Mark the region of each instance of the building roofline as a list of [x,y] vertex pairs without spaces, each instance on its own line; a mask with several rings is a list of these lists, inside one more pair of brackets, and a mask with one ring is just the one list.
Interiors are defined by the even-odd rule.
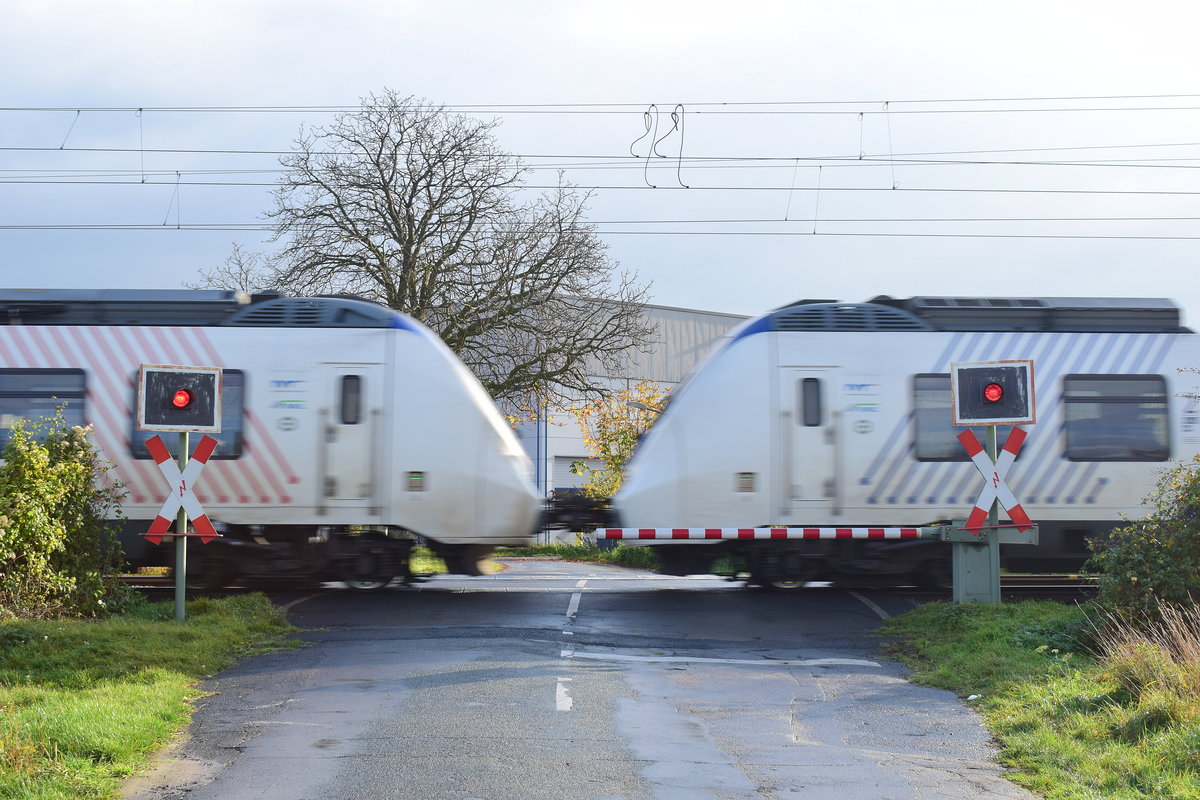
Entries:
[[642,306],[648,309],[656,309],[681,312],[685,313],[702,314],[721,317],[725,317],[738,320],[748,320],[758,315],[749,315],[718,311],[680,307],[651,303],[644,303]]

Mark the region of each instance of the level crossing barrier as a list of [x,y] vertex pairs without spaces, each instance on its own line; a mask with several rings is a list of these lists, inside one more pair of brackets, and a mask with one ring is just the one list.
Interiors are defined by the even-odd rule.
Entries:
[[914,527],[776,527],[754,528],[599,528],[595,534],[597,540],[636,541],[641,542],[811,540],[932,540],[950,543],[952,548],[953,599],[957,602],[999,602],[999,563],[994,554],[998,544],[1037,544],[1039,536],[1038,526],[1025,519],[1020,524],[983,526],[976,523],[968,528],[968,520],[955,520],[946,524]]

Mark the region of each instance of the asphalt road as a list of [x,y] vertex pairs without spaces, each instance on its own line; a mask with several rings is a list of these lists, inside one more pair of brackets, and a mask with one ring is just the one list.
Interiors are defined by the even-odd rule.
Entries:
[[188,735],[152,772],[126,785],[128,800],[364,800],[372,798],[419,798],[431,800],[728,800],[754,798],[859,800],[1033,798],[1001,778],[988,737],[974,713],[951,694],[907,684],[904,667],[880,658],[875,630],[884,616],[911,608],[910,601],[888,592],[811,589],[789,594],[752,591],[714,577],[682,579],[605,566],[517,560],[501,575],[478,578],[441,577],[419,586],[366,594],[336,588],[288,599],[290,617],[309,647],[251,658],[206,683],[213,695],[201,703]]

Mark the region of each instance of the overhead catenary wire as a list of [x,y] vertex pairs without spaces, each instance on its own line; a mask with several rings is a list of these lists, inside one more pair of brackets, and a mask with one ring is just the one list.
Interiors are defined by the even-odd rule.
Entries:
[[[1097,240],[1200,241],[1200,235],[1138,234],[1056,234],[1013,233],[858,231],[807,230],[797,231],[631,231],[614,230],[602,232],[608,236],[688,236],[783,237],[835,237],[968,239]],[[149,223],[145,224],[131,224],[59,225],[0,225],[0,230],[26,230],[138,232],[155,231],[186,232],[271,232],[273,228],[263,225],[208,225],[192,223],[178,223],[174,225]]]
[[[864,223],[1021,223],[1069,222],[1200,222],[1200,216],[1102,216],[1050,217],[1010,217],[824,217],[821,221],[833,224]],[[587,226],[631,225],[746,225],[795,224],[811,222],[812,217],[794,217],[789,219],[769,218],[646,219],[588,220]],[[119,228],[127,223],[50,223],[37,225],[27,224],[0,224],[0,228],[20,229],[60,227],[77,228]],[[191,227],[241,227],[261,229],[272,229],[269,224],[261,222],[234,222],[204,223],[192,222]],[[137,227],[143,227],[143,223],[128,223]]]
[[[759,192],[767,193],[811,191],[847,193],[935,193],[993,195],[1083,195],[1121,197],[1200,197],[1200,190],[1165,190],[1038,188],[919,186],[819,186],[753,185],[702,186],[615,184],[572,184],[572,188],[588,191],[660,192],[725,192],[736,193]],[[177,182],[164,173],[158,176],[167,180],[136,179],[120,180],[45,180],[25,181],[13,179],[0,179],[0,185],[88,185],[134,187],[139,186],[187,186],[268,188],[279,186],[276,182],[194,181]],[[559,188],[556,184],[523,184],[510,187],[515,190],[536,191],[547,191]]]
[[[905,114],[941,113],[1018,113],[1200,110],[1200,106],[1111,105],[1117,103],[1200,100],[1200,93],[1174,93],[1170,94],[1129,94],[1107,95],[929,98],[825,99],[746,101],[673,99],[668,105],[681,105],[696,113],[779,114],[887,114],[886,106],[927,105],[940,107],[929,109],[892,108],[890,113]],[[340,114],[361,111],[365,105],[355,104],[241,105],[119,106],[0,106],[0,113],[144,113],[279,114]],[[644,101],[604,102],[578,102],[530,103],[441,103],[432,106],[448,113],[577,114],[642,113],[650,104]],[[963,108],[940,108],[944,106],[970,106],[1013,103],[1036,104],[1058,103],[1063,104],[1084,103],[1101,104],[1086,106],[1060,105],[1047,107]],[[811,111],[814,106],[844,107],[861,106],[863,110]]]
[[[529,191],[553,190],[559,185],[536,179],[542,170],[565,171],[573,188],[606,195],[633,192],[686,192],[702,196],[789,192],[784,220],[816,223],[823,193],[850,196],[867,193],[972,195],[982,197],[1192,198],[1200,195],[1178,181],[1132,186],[1127,179],[1107,185],[1076,176],[1134,175],[1146,169],[1172,180],[1200,167],[1200,142],[1158,142],[979,148],[905,148],[912,152],[895,152],[891,121],[893,115],[934,113],[1159,112],[1200,112],[1200,94],[1146,95],[1063,97],[957,98],[862,101],[843,100],[719,101],[677,104],[691,113],[808,114],[885,115],[887,153],[866,153],[860,124],[858,153],[769,155],[751,153],[704,156],[685,153],[683,143],[667,157],[651,158],[617,154],[544,153],[512,154],[531,179],[517,188]],[[63,223],[0,225],[0,230],[161,230],[174,210],[174,229],[272,231],[265,223],[186,223],[178,206],[180,187],[277,189],[283,166],[255,169],[147,168],[151,156],[181,156],[180,161],[223,158],[280,158],[295,154],[295,149],[145,147],[147,115],[164,113],[205,114],[355,113],[362,105],[313,106],[180,106],[111,108],[1,107],[4,112],[59,112],[73,115],[69,128],[42,147],[0,145],[0,155],[42,152],[56,157],[137,154],[134,169],[0,169],[0,188],[25,186],[172,187],[173,193],[162,225]],[[822,226],[871,225],[943,226],[1113,223],[1135,225],[1187,224],[1198,220],[1186,213],[967,217],[957,209],[946,216],[850,215],[820,220]],[[587,220],[604,236],[775,236],[814,235],[817,231],[745,229],[768,222],[732,215],[701,218]],[[1102,236],[1069,230],[1040,234],[1017,231],[974,233],[951,230],[914,232],[821,230],[819,235],[899,236],[994,238],[1089,238],[1189,239],[1193,236],[1110,231]],[[138,147],[81,147],[80,115],[109,112],[134,114]],[[557,104],[447,104],[443,109],[458,113],[645,113],[645,103],[565,103]],[[839,185],[838,177],[862,170],[891,170],[890,185]],[[812,218],[793,215],[791,203],[796,192],[815,193]],[[984,185],[976,169],[1015,169],[1006,184]],[[1051,185],[1027,169],[1069,170]],[[680,180],[621,180],[665,174],[670,168]],[[814,185],[797,185],[797,173],[802,166]],[[210,193],[189,193],[189,207],[197,208],[196,198]],[[696,173],[683,185],[681,169]],[[897,167],[904,167],[903,186],[896,179]],[[1041,159],[1032,156],[1051,153],[1056,157]],[[825,167],[838,171],[821,177]]]
[[[684,165],[689,169],[765,169],[793,167],[798,164],[823,165],[842,169],[891,168],[898,166],[995,166],[1183,170],[1200,169],[1200,155],[1133,159],[1039,160],[1020,159],[990,160],[955,158],[932,158],[938,153],[920,154],[868,155],[716,156],[680,155],[662,159],[633,158],[617,155],[535,155],[513,154],[514,167],[528,171],[545,170],[594,171],[645,170],[655,162],[662,167]],[[0,152],[107,153],[148,155],[223,155],[290,156],[295,151],[169,148],[84,148],[0,146]],[[184,169],[136,170],[137,174],[174,173],[193,174],[279,174],[288,171],[282,167],[254,169]],[[1058,152],[1074,149],[1112,149],[1116,147],[1200,147],[1200,142],[1184,145],[1135,145],[1069,148],[1048,148]],[[0,174],[18,172],[60,172],[85,173],[89,170],[73,169],[0,168]],[[352,156],[357,154],[351,151],[312,151],[315,156]],[[963,152],[1031,152],[1016,149],[1004,151],[958,151]],[[99,173],[107,173],[115,170],[90,170]]]

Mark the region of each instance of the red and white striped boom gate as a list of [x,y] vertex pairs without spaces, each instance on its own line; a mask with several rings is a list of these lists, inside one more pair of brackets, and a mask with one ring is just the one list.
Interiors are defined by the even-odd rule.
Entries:
[[601,540],[804,540],[827,539],[897,540],[929,538],[941,538],[944,527],[832,527],[798,528],[771,527],[767,528],[601,528],[596,531],[596,539]]
[[[1021,514],[1021,521],[1012,525],[984,526],[975,514],[970,522],[960,519],[945,524],[917,527],[835,527],[701,528],[600,528],[595,531],[596,540],[618,540],[643,542],[809,540],[936,540],[951,543],[953,550],[953,589],[955,602],[981,601],[1000,603],[998,559],[987,555],[1000,543],[1038,544],[1038,527]],[[1000,489],[1002,493],[1008,491],[1002,484],[1004,465],[997,469],[996,486],[988,485],[988,490]],[[986,557],[985,563],[979,564],[981,554]],[[984,500],[988,500],[986,489]]]

